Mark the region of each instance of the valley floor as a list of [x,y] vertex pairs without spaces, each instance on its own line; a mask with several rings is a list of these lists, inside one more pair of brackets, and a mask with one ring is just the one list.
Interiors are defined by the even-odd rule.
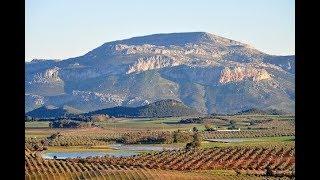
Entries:
[[[26,179],[165,179],[280,179],[292,179],[295,175],[295,146],[294,117],[276,116],[226,116],[212,118],[210,123],[221,129],[227,128],[231,120],[233,124],[240,128],[240,132],[227,132],[207,131],[203,123],[183,124],[178,122],[183,118],[129,119],[121,118],[111,122],[97,122],[98,127],[78,129],[49,129],[49,122],[26,122],[26,150],[25,161]],[[194,135],[194,126],[202,137],[200,147],[187,150],[186,145],[190,140],[184,142],[175,136],[180,135],[188,139]],[[79,153],[79,157],[60,159],[59,157],[50,159],[43,157],[43,153]],[[104,155],[98,157],[80,157],[84,153],[97,152]],[[182,142],[173,142],[171,138]],[[109,154],[121,154],[117,157]],[[127,157],[123,152],[130,152]],[[133,156],[129,154],[133,152],[137,154]]]

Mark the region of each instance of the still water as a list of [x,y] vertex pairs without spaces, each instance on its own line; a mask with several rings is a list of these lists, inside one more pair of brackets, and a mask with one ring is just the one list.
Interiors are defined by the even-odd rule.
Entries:
[[60,151],[54,152],[44,152],[42,155],[43,158],[48,159],[54,159],[55,156],[57,159],[76,158],[97,157],[109,156],[120,157],[125,157],[130,156],[137,155],[144,151],[144,152],[149,151],[156,151],[169,150],[176,149],[178,148],[170,147],[164,147],[152,145],[134,145],[114,144],[110,144],[109,147],[113,149],[112,150],[104,151],[89,151],[91,150],[86,151],[82,151],[76,152],[77,151],[69,152],[58,152]]
[[57,159],[76,158],[96,157],[110,156],[119,157],[125,157],[139,154],[138,152],[130,151],[108,151],[104,152],[98,151],[83,151],[79,152],[46,152],[42,154],[42,157],[46,159],[54,159],[55,156]]

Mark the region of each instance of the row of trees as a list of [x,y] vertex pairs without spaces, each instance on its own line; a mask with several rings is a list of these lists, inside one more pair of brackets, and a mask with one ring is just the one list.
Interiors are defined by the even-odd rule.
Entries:
[[94,124],[91,122],[86,122],[76,121],[64,119],[63,120],[57,121],[53,121],[49,123],[49,127],[52,128],[77,128],[90,127]]
[[167,144],[174,143],[184,143],[192,141],[192,136],[193,135],[188,132],[177,130],[178,131],[170,132],[156,132],[136,133],[127,133],[121,137],[119,141],[122,143],[131,144],[135,144],[140,143],[144,144],[163,143]]

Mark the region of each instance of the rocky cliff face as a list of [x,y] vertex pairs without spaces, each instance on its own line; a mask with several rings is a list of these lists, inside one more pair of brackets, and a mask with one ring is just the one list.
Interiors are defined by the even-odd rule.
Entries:
[[248,67],[237,67],[233,69],[227,67],[223,69],[223,70],[220,77],[219,82],[223,84],[233,82],[238,82],[243,80],[246,78],[250,79],[255,82],[257,82],[263,80],[270,80],[271,78],[270,74],[264,69],[259,69]]
[[252,108],[272,108],[294,112],[294,56],[274,56],[263,53],[246,44],[207,33],[200,32],[184,33],[161,34],[139,37],[106,43],[82,56],[59,61],[55,60],[35,60],[26,64],[26,112],[42,105],[52,105],[59,106],[68,105],[86,112],[116,106],[139,106],[165,99],[173,99],[181,101],[185,104],[205,113],[230,113]]
[[156,55],[148,58],[144,58],[138,59],[138,63],[137,61],[134,65],[130,66],[128,72],[127,70],[127,74],[133,73],[136,72],[136,73],[149,70],[156,69],[160,69],[166,67],[178,66],[180,62],[175,59],[170,57]]

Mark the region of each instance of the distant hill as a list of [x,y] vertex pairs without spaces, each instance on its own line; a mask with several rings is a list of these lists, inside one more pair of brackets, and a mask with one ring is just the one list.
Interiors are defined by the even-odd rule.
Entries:
[[69,106],[58,107],[50,105],[47,106],[43,106],[27,113],[25,114],[28,116],[35,118],[55,118],[59,117],[70,116],[80,114],[84,112]]
[[144,106],[136,107],[121,107],[121,106],[99,110],[87,113],[86,115],[105,114],[116,117],[164,117],[181,116],[198,115],[202,114],[196,110],[185,105],[181,102],[176,100],[162,100]]
[[251,109],[244,110],[237,113],[235,114],[242,115],[249,115],[253,114],[264,115],[284,115],[289,113],[286,112],[281,110],[273,109],[269,109],[265,110],[254,108],[249,108]]

